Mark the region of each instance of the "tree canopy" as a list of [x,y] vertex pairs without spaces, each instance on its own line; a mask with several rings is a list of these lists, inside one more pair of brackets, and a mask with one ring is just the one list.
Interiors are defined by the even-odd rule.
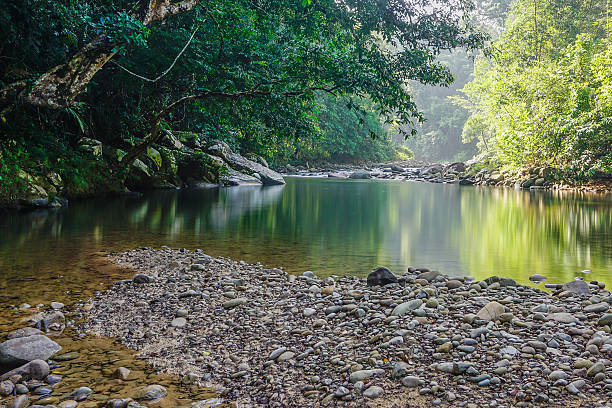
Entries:
[[480,58],[475,62],[474,79],[463,88],[466,96],[462,103],[471,113],[463,132],[467,140],[477,139],[481,149],[494,160],[504,165],[517,166],[545,165],[567,169],[579,178],[612,172],[612,102],[610,91],[612,83],[612,52],[606,3],[583,0],[516,0],[507,19],[504,33],[493,45],[492,58]]

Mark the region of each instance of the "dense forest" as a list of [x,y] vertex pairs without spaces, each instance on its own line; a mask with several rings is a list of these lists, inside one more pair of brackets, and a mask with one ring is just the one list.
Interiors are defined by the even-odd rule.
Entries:
[[[211,3],[200,1],[33,1],[18,2],[3,0],[0,27],[0,110],[2,133],[0,160],[2,197],[17,194],[36,178],[62,179],[63,195],[78,196],[118,189],[126,178],[126,169],[161,166],[172,167],[183,158],[169,157],[162,149],[169,132],[180,131],[179,141],[198,149],[214,140],[222,140],[238,152],[262,156],[274,165],[321,160],[387,160],[394,157],[384,121],[411,125],[424,120],[406,85],[410,80],[432,85],[449,85],[453,74],[435,57],[454,48],[481,49],[486,39],[470,21],[472,5],[463,0],[389,2],[365,1],[240,0]],[[167,179],[157,185],[177,184]]]
[[476,22],[493,40],[486,52],[479,53],[473,61],[465,52],[456,52],[444,56],[444,60],[455,75],[456,81],[448,88],[438,88],[416,85],[415,99],[429,120],[419,126],[419,136],[407,142],[417,156],[432,160],[464,160],[479,152],[478,158],[494,167],[521,168],[533,166],[544,166],[562,169],[567,178],[582,179],[610,175],[612,168],[612,100],[609,95],[612,84],[612,51],[610,45],[610,15],[609,2],[584,0],[517,0],[477,3]]
[[[523,168],[538,165],[563,169],[569,177],[586,178],[610,174],[612,157],[610,17],[608,3],[583,0],[457,0],[390,2],[367,1],[247,0],[211,3],[199,1],[3,1],[0,27],[0,195],[5,203],[45,188],[53,195],[76,197],[122,190],[123,186],[180,187],[183,174],[218,183],[220,170],[203,152],[215,141],[224,141],[233,150],[273,167],[328,162],[378,162],[408,157],[406,146],[420,159],[431,161],[465,161],[475,156],[492,167]],[[184,145],[190,156],[171,150]]]

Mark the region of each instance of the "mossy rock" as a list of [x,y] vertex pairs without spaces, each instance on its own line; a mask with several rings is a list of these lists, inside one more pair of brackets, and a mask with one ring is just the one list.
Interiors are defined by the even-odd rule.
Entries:
[[147,150],[146,156],[150,159],[155,166],[158,171],[162,168],[162,157],[159,151],[152,147],[148,147]]

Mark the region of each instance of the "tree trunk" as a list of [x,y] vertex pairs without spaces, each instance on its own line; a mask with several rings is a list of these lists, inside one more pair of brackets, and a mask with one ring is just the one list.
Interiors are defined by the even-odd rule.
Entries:
[[[113,50],[119,44],[111,44],[105,36],[101,35],[86,45],[67,62],[59,65],[42,74],[30,87],[24,79],[10,84],[0,91],[0,111],[6,108],[19,103],[53,109],[59,109],[73,105],[76,97],[85,91],[88,84],[94,76],[115,54]],[[198,4],[201,0],[186,0],[173,3],[169,0],[150,0],[142,2],[143,13],[138,17],[145,26],[157,20],[162,20],[170,16],[188,11]]]

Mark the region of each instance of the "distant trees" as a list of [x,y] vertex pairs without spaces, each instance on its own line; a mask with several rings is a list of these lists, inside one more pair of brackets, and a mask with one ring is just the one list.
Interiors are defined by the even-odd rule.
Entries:
[[[133,147],[123,159],[127,165],[158,138],[160,129],[188,129],[210,137],[224,139],[237,146],[271,152],[270,145],[279,146],[316,135],[334,138],[344,137],[326,123],[317,126],[317,108],[328,112],[328,100],[316,96],[322,92],[342,103],[361,101],[347,105],[358,122],[376,133],[380,128],[372,119],[393,117],[405,123],[418,123],[423,117],[405,85],[409,80],[427,84],[449,84],[452,79],[450,71],[435,58],[441,51],[462,47],[473,49],[483,46],[484,38],[470,23],[471,3],[466,0],[441,0],[433,5],[427,0],[384,2],[373,0],[249,0],[206,2],[195,0],[169,1],[124,0],[102,1],[42,0],[21,2],[0,0],[0,39],[0,116],[4,134],[19,140],[24,149],[45,139],[47,152],[69,149],[84,134],[114,146]],[[390,52],[383,44],[393,44],[396,51]],[[367,99],[369,113],[362,108]],[[1,148],[12,149],[7,142]]]
[[586,0],[516,0],[506,21],[506,28],[500,39],[493,44],[491,58],[479,57],[476,62],[473,80],[462,89],[466,96],[462,105],[471,111],[463,133],[467,140],[478,139],[481,150],[488,152],[493,159],[507,165],[522,166],[537,164],[568,168],[578,176],[589,176],[612,172],[612,49],[607,33],[607,7],[605,3]]

